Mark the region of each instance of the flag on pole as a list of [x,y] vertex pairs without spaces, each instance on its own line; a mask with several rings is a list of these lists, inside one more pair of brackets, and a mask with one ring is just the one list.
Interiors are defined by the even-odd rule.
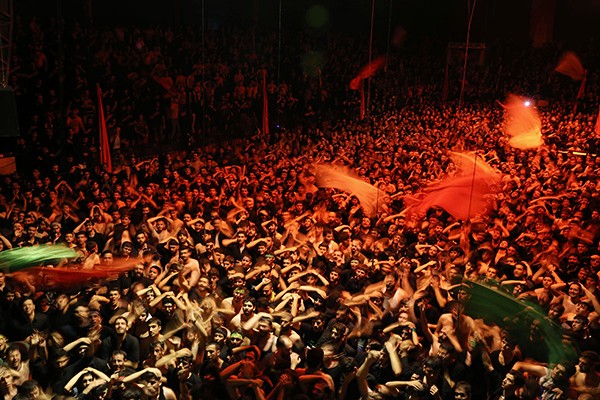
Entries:
[[263,134],[268,135],[269,133],[269,125],[268,102],[268,98],[266,78],[267,74],[267,70],[263,68],[262,72],[263,76],[262,88],[263,94],[263,107],[262,126]]
[[576,81],[580,81],[584,79],[585,74],[585,70],[580,60],[575,53],[569,51],[569,52],[564,53],[555,69],[555,71],[562,74],[567,76]]
[[587,79],[587,70],[585,70],[581,82],[578,92],[577,97],[578,101],[580,99],[583,99],[585,92],[585,87]]
[[585,70],[581,82],[577,95],[576,99],[573,106],[573,113],[576,113],[578,108],[579,100],[583,100],[585,93],[585,87],[587,80],[587,70]]
[[351,80],[350,85],[351,90],[359,90],[361,86],[360,86],[363,80],[372,77],[381,67],[385,65],[386,61],[386,56],[379,56],[369,64],[362,68],[358,75]]
[[358,198],[366,214],[370,217],[377,215],[385,206],[385,198],[388,197],[386,193],[374,186],[366,182],[354,173],[346,169],[332,165],[326,164],[318,164],[316,167],[316,186],[324,188],[335,188],[350,193]]
[[493,187],[500,183],[501,175],[485,162],[481,157],[471,154],[451,153],[451,157],[460,172],[456,175],[445,179],[437,183],[428,186],[419,197],[409,198],[405,197],[405,203],[410,206],[409,214],[425,214],[430,207],[441,207],[456,219],[465,221],[476,215],[485,213],[488,209],[489,196],[492,192]]
[[100,138],[100,161],[101,165],[105,167],[107,171],[112,173],[112,163],[111,159],[110,146],[108,138],[108,134],[106,126],[106,122],[103,108],[102,97],[102,93],[101,89],[99,85],[97,85],[98,105],[99,132]]

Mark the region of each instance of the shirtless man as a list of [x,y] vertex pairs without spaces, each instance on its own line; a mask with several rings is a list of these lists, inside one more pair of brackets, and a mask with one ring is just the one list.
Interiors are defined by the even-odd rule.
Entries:
[[180,250],[180,259],[183,264],[183,268],[179,274],[178,283],[181,291],[188,292],[197,285],[199,279],[201,274],[199,264],[199,262],[191,257],[191,248],[185,247]]
[[579,362],[576,366],[576,372],[570,379],[571,388],[576,391],[578,395],[577,400],[590,400],[595,398],[600,395],[600,377],[597,373],[596,370],[600,361],[600,356],[595,351],[583,351],[579,357]]
[[461,352],[469,350],[468,343],[471,336],[478,333],[473,319],[470,317],[464,314],[464,306],[456,301],[448,304],[450,311],[450,313],[441,314],[436,327],[435,334],[438,335],[443,331],[447,333],[449,339],[457,351]]

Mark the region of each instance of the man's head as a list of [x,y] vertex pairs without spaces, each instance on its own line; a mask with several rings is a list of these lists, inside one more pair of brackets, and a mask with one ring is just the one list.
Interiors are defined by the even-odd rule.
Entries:
[[160,319],[155,317],[151,318],[148,322],[148,330],[151,338],[152,337],[156,337],[160,335],[162,324]]
[[14,345],[10,345],[7,349],[6,353],[7,355],[7,363],[9,367],[15,370],[19,369],[21,365],[22,360],[22,356],[21,351],[18,346]]
[[522,386],[525,382],[523,375],[520,371],[512,370],[505,375],[505,377],[501,383],[502,389],[507,390],[511,390]]
[[210,342],[205,346],[205,350],[206,358],[211,362],[217,362],[220,356],[220,353],[221,347],[218,343],[214,342]]
[[117,350],[112,353],[112,354],[109,361],[111,368],[116,372],[121,371],[125,369],[125,364],[127,360],[125,352],[121,350]]
[[25,315],[29,317],[33,316],[35,313],[35,304],[33,300],[34,299],[28,298],[23,301],[22,302],[22,309]]
[[242,310],[243,314],[247,316],[252,315],[255,309],[255,302],[254,298],[248,297],[244,299],[242,306]]
[[127,333],[128,327],[128,321],[125,317],[121,316],[118,316],[114,321],[114,329],[118,336],[119,335],[124,335]]
[[271,318],[267,317],[261,317],[258,322],[258,331],[261,336],[266,336],[270,334],[273,328],[273,324]]
[[157,368],[152,368],[152,371],[147,372],[143,374],[140,378],[140,383],[142,386],[142,390],[145,395],[149,398],[155,398],[159,396],[161,387],[162,373]]

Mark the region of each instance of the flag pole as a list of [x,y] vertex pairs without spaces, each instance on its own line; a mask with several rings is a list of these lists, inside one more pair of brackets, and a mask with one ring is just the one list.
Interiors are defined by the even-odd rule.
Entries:
[[470,7],[470,0],[468,0],[469,10],[469,18],[467,30],[466,44],[462,79],[461,84],[461,88],[458,107],[460,108],[462,107],[466,78],[467,65],[468,59],[468,55],[470,40],[471,26],[477,0],[473,0],[473,5],[474,6]]
[[[374,18],[375,0],[371,0],[371,17],[370,30],[369,53],[369,65],[371,65],[372,59],[372,50],[373,38],[374,22]],[[367,82],[367,94],[365,111],[368,112],[370,103],[371,81],[370,76]]]

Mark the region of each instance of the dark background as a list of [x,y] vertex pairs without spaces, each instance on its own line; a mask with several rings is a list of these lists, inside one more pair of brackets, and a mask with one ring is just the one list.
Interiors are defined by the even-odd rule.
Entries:
[[[306,28],[306,14],[311,6],[318,5],[325,7],[329,14],[328,23],[321,29],[312,29],[314,33],[337,32],[369,36],[371,9],[371,0],[171,0],[17,0],[15,6],[17,15],[56,16],[59,2],[65,19],[87,20],[90,14],[95,23],[105,24],[196,24],[201,25],[203,9],[207,28],[239,27],[256,27],[277,30],[280,3],[282,16],[282,30],[290,32]],[[375,0],[375,22],[374,36],[376,41],[386,37],[391,13],[391,26],[402,25],[410,34],[411,39],[433,38],[450,41],[465,41],[468,16],[468,1],[472,4],[474,0]],[[532,0],[476,0],[471,41],[488,42],[498,40],[509,40],[528,43],[531,6]],[[600,0],[542,0],[547,4],[556,3],[554,31],[556,41],[575,42],[598,36],[600,23]]]

